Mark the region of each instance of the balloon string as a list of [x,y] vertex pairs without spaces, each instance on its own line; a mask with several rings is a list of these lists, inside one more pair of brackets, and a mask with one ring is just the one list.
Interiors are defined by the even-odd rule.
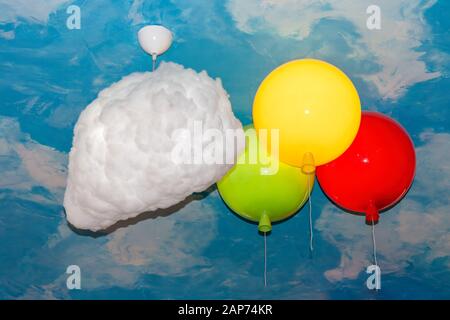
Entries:
[[264,232],[264,285],[266,288],[267,284],[267,247],[266,232]]
[[307,178],[308,184],[308,193],[309,211],[309,216],[310,234],[310,251],[312,252],[314,248],[313,247],[313,231],[312,212],[311,196],[310,181],[310,175],[308,175],[308,180]]
[[155,71],[156,61],[156,59],[152,59],[152,71]]
[[372,216],[372,234],[373,248],[373,252],[374,262],[377,267],[378,267],[377,258],[377,249],[376,245],[375,228],[375,224]]
[[309,192],[305,192],[304,196],[301,202],[302,203],[306,200],[307,200],[308,195],[309,197]]

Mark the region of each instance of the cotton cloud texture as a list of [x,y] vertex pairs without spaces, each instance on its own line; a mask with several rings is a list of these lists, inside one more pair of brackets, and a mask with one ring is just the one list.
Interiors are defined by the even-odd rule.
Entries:
[[[244,147],[244,136],[241,123],[234,117],[229,99],[219,79],[213,80],[204,72],[199,73],[172,63],[163,63],[155,72],[134,73],[105,89],[81,114],[75,127],[73,145],[69,157],[68,181],[64,201],[68,221],[76,227],[95,231],[107,228],[118,221],[134,217],[140,213],[169,207],[181,201],[194,192],[203,191],[218,180],[231,168],[234,160]],[[199,123],[205,131],[211,130],[223,137],[230,131],[236,133],[236,139],[224,139],[222,146],[228,160],[220,162],[194,161],[189,163],[188,158],[174,158],[174,151],[181,146],[191,154],[197,154],[199,145],[204,159],[212,159],[217,150],[211,142],[212,137],[205,134],[196,135],[192,133]]]

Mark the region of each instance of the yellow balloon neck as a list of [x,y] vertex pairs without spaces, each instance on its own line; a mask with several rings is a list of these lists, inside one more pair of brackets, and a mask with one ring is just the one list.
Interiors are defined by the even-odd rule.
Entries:
[[304,154],[303,157],[301,168],[303,173],[306,174],[314,174],[316,169],[313,153],[308,152]]

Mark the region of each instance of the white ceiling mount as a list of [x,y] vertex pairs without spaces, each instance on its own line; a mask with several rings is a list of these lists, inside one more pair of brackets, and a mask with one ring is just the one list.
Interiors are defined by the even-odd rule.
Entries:
[[164,27],[160,25],[149,25],[142,28],[138,31],[138,38],[140,45],[144,51],[151,55],[153,60],[155,61],[157,57],[169,49],[170,45],[171,47],[173,37],[171,31]]

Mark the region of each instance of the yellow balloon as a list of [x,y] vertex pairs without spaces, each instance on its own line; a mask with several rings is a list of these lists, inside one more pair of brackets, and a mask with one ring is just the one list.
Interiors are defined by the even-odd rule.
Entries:
[[274,139],[271,134],[271,129],[279,129],[279,154],[280,160],[294,166],[301,167],[305,173],[314,173],[316,166],[325,164],[339,157],[352,143],[358,131],[361,117],[361,109],[360,100],[356,89],[351,80],[338,68],[326,62],[313,59],[302,59],[288,62],[273,70],[262,82],[256,94],[253,106],[253,115],[254,125],[257,130],[267,129],[268,139],[269,144],[274,144]]

